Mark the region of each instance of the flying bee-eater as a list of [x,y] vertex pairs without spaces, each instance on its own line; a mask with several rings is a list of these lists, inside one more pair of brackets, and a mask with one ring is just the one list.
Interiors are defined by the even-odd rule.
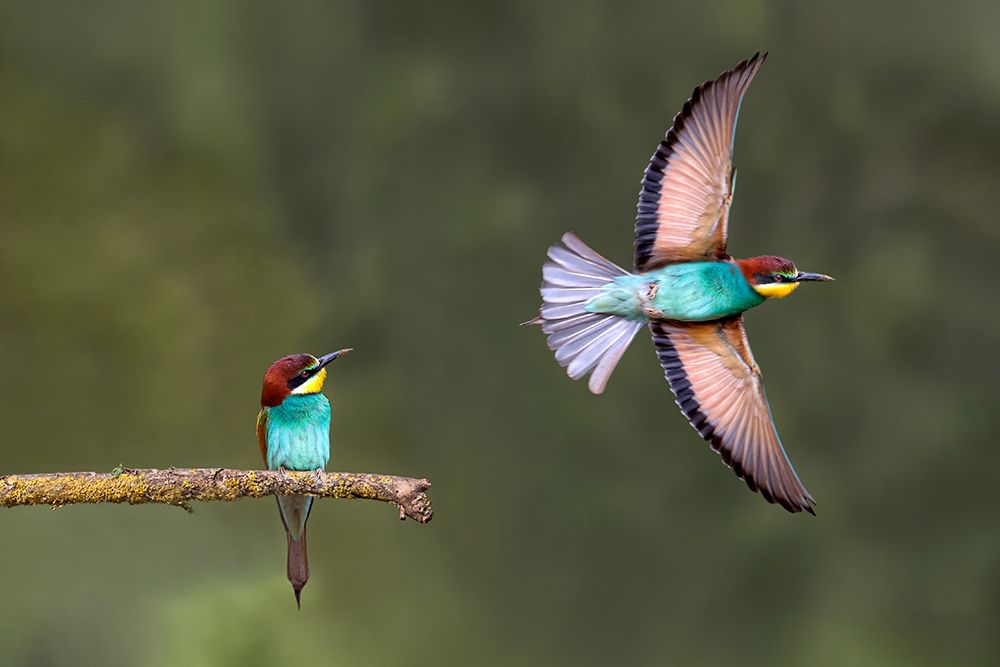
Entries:
[[[314,471],[322,473],[330,459],[330,437],[331,405],[322,392],[327,375],[326,365],[351,351],[349,347],[317,358],[307,354],[296,354],[283,357],[271,364],[264,376],[261,398],[261,409],[257,419],[257,437],[261,453],[268,470]],[[279,513],[287,535],[287,575],[299,607],[301,591],[309,577],[309,571],[306,542],[306,526],[314,499],[308,495],[277,496]]]
[[675,401],[689,422],[746,484],[769,502],[776,502],[791,512],[811,512],[814,500],[797,476],[780,442],[744,327],[742,313],[768,299],[786,297],[804,282],[834,280],[826,275],[799,271],[792,261],[773,255],[734,260],[727,252],[727,227],[736,176],[732,160],[736,123],[744,95],[767,55],[756,55],[694,90],[651,158],[643,176],[635,223],[634,271],[629,273],[595,252],[570,232],[548,250],[549,261],[543,265],[540,315],[530,322],[540,324],[557,361],[573,380],[591,374],[588,385],[593,394],[602,394],[611,374],[636,333],[647,324]]

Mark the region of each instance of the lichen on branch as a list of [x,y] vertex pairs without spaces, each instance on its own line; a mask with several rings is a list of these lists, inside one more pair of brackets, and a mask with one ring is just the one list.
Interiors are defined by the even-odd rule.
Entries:
[[324,498],[365,499],[386,502],[397,506],[401,520],[407,517],[424,524],[432,519],[433,511],[426,492],[431,486],[427,480],[371,473],[264,471],[225,469],[129,469],[120,467],[109,473],[81,472],[0,476],[0,507],[35,505],[59,506],[77,503],[124,503],[135,504],[158,503],[181,507],[190,511],[191,501],[228,501],[277,495],[301,494]]

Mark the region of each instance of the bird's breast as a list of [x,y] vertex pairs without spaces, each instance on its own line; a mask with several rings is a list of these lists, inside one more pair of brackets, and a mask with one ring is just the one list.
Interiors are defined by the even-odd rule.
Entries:
[[289,470],[313,470],[326,467],[330,457],[330,406],[326,398],[321,394],[289,396],[281,404],[270,409],[268,420],[267,441],[268,468],[273,470],[282,467]]
[[695,322],[716,320],[737,314],[761,303],[764,299],[750,288],[737,267],[729,262],[693,262],[670,265],[643,275],[643,290],[640,294],[645,316],[651,320],[664,319]]

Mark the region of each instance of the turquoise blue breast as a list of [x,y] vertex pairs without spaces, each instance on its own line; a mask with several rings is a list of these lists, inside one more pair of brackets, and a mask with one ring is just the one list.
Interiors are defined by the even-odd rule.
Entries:
[[288,470],[306,471],[325,468],[330,458],[330,432],[331,410],[329,402],[322,393],[288,396],[282,403],[269,409],[267,432],[267,467],[272,470],[282,467]]
[[644,275],[646,281],[658,285],[651,304],[666,318],[688,321],[709,321],[740,313],[762,303],[766,299],[751,288],[737,266],[730,262],[694,262],[670,265]]
[[636,275],[630,274],[616,278],[601,293],[588,301],[586,307],[589,312],[613,314],[631,319],[670,319],[684,321],[710,321],[737,314],[762,303],[765,299],[751,288],[737,266],[730,262],[688,262],[669,265],[647,273]]

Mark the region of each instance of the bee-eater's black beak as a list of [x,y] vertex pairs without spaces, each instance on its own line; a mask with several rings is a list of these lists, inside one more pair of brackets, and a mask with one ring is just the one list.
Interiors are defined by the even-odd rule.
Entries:
[[824,282],[836,280],[832,277],[824,274],[801,272],[798,272],[795,278],[795,282],[813,281]]
[[353,350],[353,348],[346,348],[323,356],[318,359],[318,364],[317,368],[323,368],[331,362],[338,358],[347,354]]

